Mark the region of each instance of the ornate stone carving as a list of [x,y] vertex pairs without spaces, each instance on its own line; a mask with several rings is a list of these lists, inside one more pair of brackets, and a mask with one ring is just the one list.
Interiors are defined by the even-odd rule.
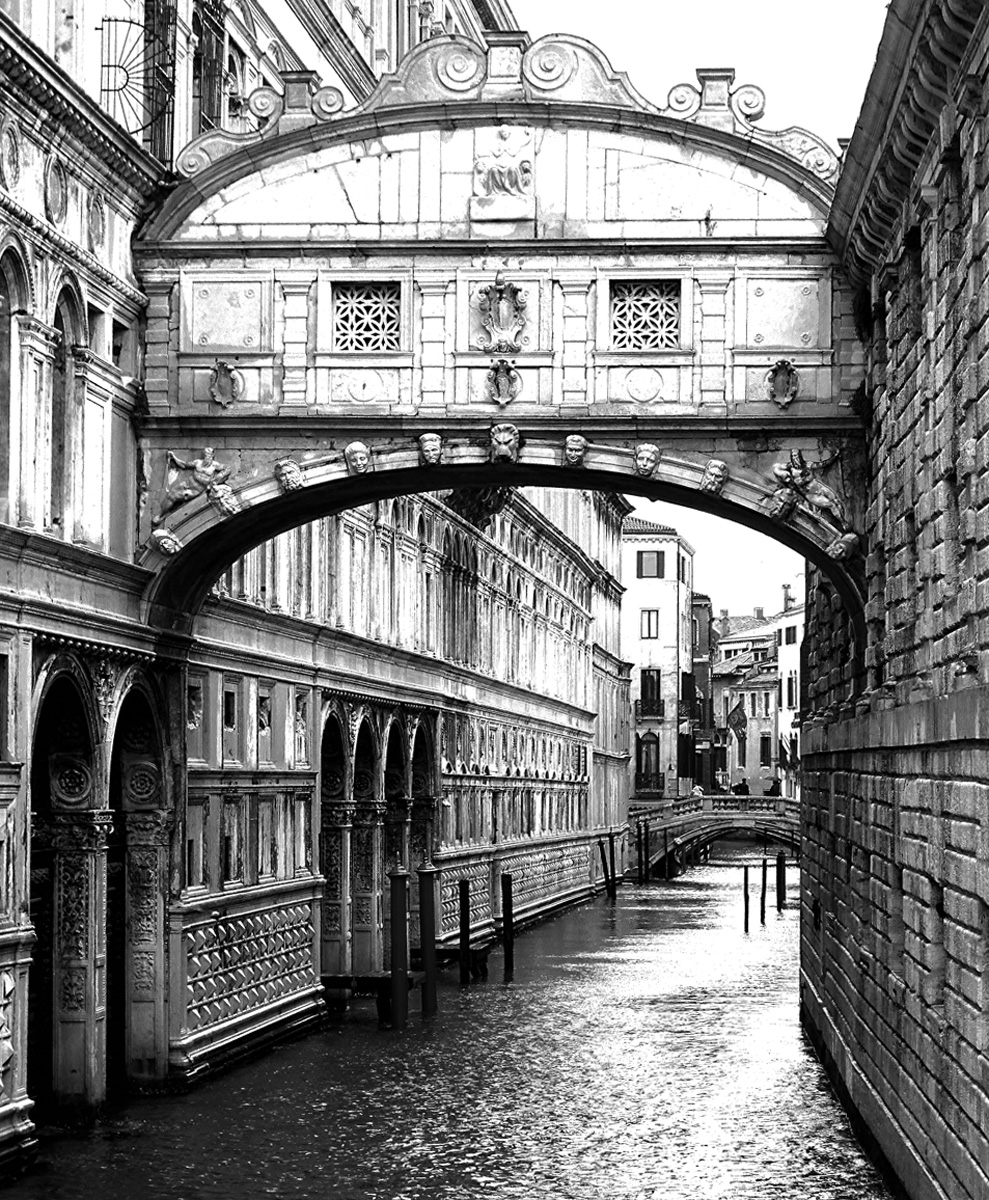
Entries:
[[418,440],[420,465],[438,465],[442,462],[443,454],[443,438],[439,433],[427,432],[419,436]]
[[164,810],[154,810],[137,813],[128,813],[126,819],[128,841],[135,846],[142,846],[167,848],[169,844],[173,825],[172,813]]
[[661,453],[659,447],[651,443],[640,443],[635,447],[634,456],[634,469],[636,474],[647,478],[652,476],[659,464]]
[[158,849],[133,849],[128,852],[127,863],[129,918],[132,938],[139,942],[153,942],[157,939],[158,913]]
[[58,856],[56,871],[56,903],[57,907],[56,952],[61,962],[85,959],[86,953],[90,879],[88,864],[83,856],[63,853]]
[[156,968],[154,952],[150,951],[139,950],[132,953],[132,982],[135,995],[149,996],[154,994],[156,987]]
[[161,789],[161,774],[157,764],[152,761],[139,761],[127,765],[122,772],[124,793],[127,801],[136,806],[150,806],[159,802]]
[[495,463],[514,463],[518,461],[520,448],[520,436],[517,428],[514,424],[503,423],[492,426],[490,433],[490,462]]
[[183,541],[171,531],[165,528],[159,528],[152,532],[149,541],[150,545],[161,554],[170,557],[180,552],[183,548]]
[[0,182],[7,192],[13,191],[19,180],[21,172],[21,138],[19,129],[15,121],[9,118],[0,127]]
[[277,460],[273,474],[282,491],[286,493],[303,488],[306,481],[300,464],[290,457]]
[[344,448],[344,456],[349,474],[356,475],[367,473],[371,470],[371,453],[367,445],[360,441],[353,441]]
[[787,490],[796,494],[797,498],[811,508],[823,513],[828,513],[843,531],[847,526],[844,503],[833,489],[827,486],[818,477],[819,473],[838,460],[837,452],[832,453],[826,460],[808,463],[801,450],[792,450],[786,463],[773,466],[773,473],[779,485],[778,491]]
[[502,488],[471,488],[454,490],[443,497],[445,503],[467,521],[483,532],[489,527],[494,516],[504,508],[513,494],[515,489],[509,487]]
[[85,1007],[86,991],[86,972],[84,968],[78,967],[63,967],[60,973],[59,1000],[61,1009],[66,1012],[73,1012],[82,1011]]
[[72,814],[55,814],[48,820],[47,829],[52,847],[57,851],[73,852],[94,851],[105,849],[110,835],[113,829],[113,814],[105,810],[90,810]]
[[588,440],[580,434],[566,435],[564,446],[564,465],[574,467],[583,467],[589,444]]
[[[479,150],[474,165],[474,193],[476,197],[521,197],[530,195],[532,185],[532,163],[529,149],[532,139],[532,129],[527,127],[502,124],[496,131],[487,148]],[[483,138],[483,132],[479,130],[478,139]]]
[[860,540],[857,534],[853,532],[848,532],[841,535],[828,545],[827,550],[828,555],[838,561],[846,561],[853,557],[859,546]]
[[67,212],[68,198],[68,179],[64,166],[53,153],[49,156],[45,171],[44,182],[44,202],[46,215],[51,224],[60,225],[64,220]]
[[769,502],[769,515],[775,520],[781,521],[789,519],[795,511],[799,498],[798,494],[792,487],[782,486],[777,488]]
[[781,359],[768,371],[765,378],[767,398],[774,402],[782,408],[786,408],[798,394],[799,384],[799,376],[797,370],[789,360]]
[[578,68],[578,58],[573,47],[561,41],[549,41],[541,40],[524,61],[523,71],[526,78],[540,89],[546,91],[554,91],[566,85],[574,76]]
[[518,397],[522,389],[522,379],[514,364],[505,359],[498,359],[488,372],[486,379],[488,398],[503,407]]
[[503,272],[498,271],[494,281],[478,291],[478,308],[484,333],[476,340],[477,348],[493,355],[509,355],[518,353],[529,339],[523,335],[527,322],[527,299],[525,291],[514,284],[506,281]]
[[218,359],[210,372],[209,393],[211,400],[224,408],[237,401],[243,397],[246,384],[243,373],[237,368],[224,360]]
[[53,799],[64,807],[81,808],[86,805],[92,791],[93,783],[92,773],[88,763],[77,756],[62,754],[51,755],[49,762],[50,785]]
[[13,1092],[13,1081],[15,1073],[15,1049],[13,1037],[13,1007],[16,985],[14,974],[9,970],[0,971],[0,1101],[12,1098]]
[[729,476],[729,468],[724,461],[716,459],[710,459],[706,465],[700,485],[701,490],[714,494],[720,494],[724,487]]
[[93,684],[99,710],[104,722],[108,720],[112,709],[114,692],[119,676],[119,669],[109,658],[101,657],[94,662],[90,661],[88,665]]
[[102,250],[105,244],[106,236],[106,211],[103,199],[99,192],[92,192],[89,198],[87,206],[87,242],[90,252],[97,253]]
[[237,511],[237,502],[227,481],[231,473],[231,468],[216,461],[213,447],[205,447],[202,457],[186,461],[179,458],[172,452],[168,451],[166,480],[163,500],[154,523],[159,526],[167,513],[204,493],[217,511],[230,516]]

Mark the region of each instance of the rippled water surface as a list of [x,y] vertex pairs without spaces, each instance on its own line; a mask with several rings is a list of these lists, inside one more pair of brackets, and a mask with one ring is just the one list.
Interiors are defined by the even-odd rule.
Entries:
[[195,1200],[206,1197],[354,1200],[466,1200],[508,1197],[551,1200],[892,1200],[855,1140],[799,1030],[797,1014],[797,910],[771,911],[761,929],[755,895],[748,938],[741,931],[741,861],[758,862],[755,851],[736,847],[670,885],[622,889],[614,907],[602,898],[518,938],[514,982],[502,983],[500,957],[492,956],[490,981],[461,990],[448,972],[440,989],[440,1016],[425,1024],[415,1011],[405,1034],[378,1031],[372,1003],[360,1002],[340,1025],[285,1046],[179,1097],[138,1100],[90,1134],[44,1139],[38,1169],[0,1194],[3,1200]]

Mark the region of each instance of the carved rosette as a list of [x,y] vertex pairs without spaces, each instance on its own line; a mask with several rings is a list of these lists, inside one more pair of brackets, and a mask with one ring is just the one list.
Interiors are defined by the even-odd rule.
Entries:
[[62,806],[70,808],[83,808],[87,805],[93,789],[93,776],[88,762],[77,756],[63,754],[51,755],[49,762],[49,772],[50,784],[53,800]]

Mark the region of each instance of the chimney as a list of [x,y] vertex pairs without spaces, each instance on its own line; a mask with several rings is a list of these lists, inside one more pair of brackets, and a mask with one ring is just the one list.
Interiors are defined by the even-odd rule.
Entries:
[[758,620],[764,620],[764,611],[763,607],[754,607],[754,617]]
[[730,626],[729,617],[729,610],[723,607],[720,611],[720,618],[718,623],[719,627],[719,634],[722,636],[728,636]]
[[793,602],[791,594],[791,585],[787,584],[782,584],[783,598],[783,609],[784,613],[789,611],[792,606]]

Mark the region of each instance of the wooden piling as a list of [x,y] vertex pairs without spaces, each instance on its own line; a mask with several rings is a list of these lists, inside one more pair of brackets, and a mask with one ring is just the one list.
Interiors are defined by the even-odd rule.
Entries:
[[781,851],[777,854],[776,865],[776,894],[777,910],[779,911],[786,907],[786,866],[785,853]]
[[768,867],[767,858],[763,856],[761,864],[761,881],[760,904],[760,923],[765,926],[766,920],[767,887]]
[[467,985],[470,981],[470,910],[469,879],[459,879],[459,972],[461,985]]
[[669,882],[671,877],[669,853],[669,842],[668,831],[664,830],[663,840],[664,848],[664,875],[666,882]]
[[749,868],[747,865],[743,867],[743,894],[744,932],[749,933]]
[[644,857],[643,834],[643,825],[639,821],[636,825],[637,876],[637,883],[640,885],[644,883]]
[[404,867],[399,866],[389,872],[391,888],[390,903],[391,965],[391,1025],[393,1030],[404,1030],[407,1024],[409,955],[408,934],[408,873]]
[[598,844],[600,853],[605,884],[606,893],[609,898],[614,898],[613,884],[610,878],[609,871],[608,856],[602,839],[599,839]]
[[424,975],[422,986],[422,1014],[427,1015],[436,1014],[437,1008],[436,904],[436,881],[439,871],[431,863],[418,867],[420,939],[421,964]]
[[510,979],[514,971],[514,922],[513,899],[513,876],[509,873],[502,873],[501,878],[502,912],[502,932],[504,955],[504,971],[506,979]]
[[616,858],[615,837],[614,831],[609,831],[608,837],[609,843],[609,855],[611,886],[611,893],[612,899],[616,899],[617,891]]
[[645,820],[643,823],[644,866],[644,877],[643,882],[648,884],[651,874],[651,853],[650,830],[649,820]]

